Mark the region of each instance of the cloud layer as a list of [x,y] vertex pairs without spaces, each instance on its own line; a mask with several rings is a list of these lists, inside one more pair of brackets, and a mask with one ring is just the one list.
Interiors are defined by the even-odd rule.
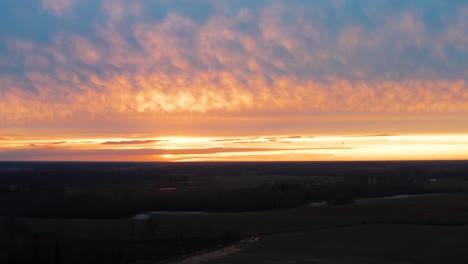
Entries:
[[385,121],[385,114],[415,114],[440,113],[448,116],[468,112],[468,5],[463,1],[346,1],[246,1],[191,1],[63,0],[27,1],[35,12],[24,10],[21,2],[9,0],[1,4],[5,12],[0,29],[0,124],[8,133],[9,128],[35,128],[42,125],[61,127],[73,121],[92,131],[90,123],[107,125],[118,120],[121,127],[152,122],[165,125],[156,121],[181,117],[237,117],[312,116],[327,114],[349,115],[351,121],[356,113],[379,115]]

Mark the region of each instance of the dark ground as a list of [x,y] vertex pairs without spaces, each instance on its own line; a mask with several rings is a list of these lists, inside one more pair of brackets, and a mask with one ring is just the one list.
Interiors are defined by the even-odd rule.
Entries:
[[[468,189],[468,161],[424,161],[420,162],[318,162],[214,163],[78,163],[56,162],[0,162],[0,263],[151,263],[191,252],[234,242],[246,237],[263,236],[270,244],[259,243],[253,251],[245,251],[247,255],[271,250],[283,255],[285,262],[293,249],[280,250],[284,241],[291,239],[301,242],[293,248],[302,248],[299,244],[317,245],[315,228],[352,226],[349,232],[327,231],[319,236],[336,237],[338,245],[331,243],[324,252],[346,252],[346,244],[340,243],[359,233],[354,225],[366,225],[364,234],[391,230],[396,225],[401,226],[391,243],[408,241],[404,234],[419,236],[424,232],[401,225],[448,226],[464,226],[468,221],[468,197],[464,194]],[[442,260],[445,252],[454,255],[450,263],[457,263],[456,249],[451,245],[458,240],[460,246],[467,242],[456,237],[449,241],[445,232],[428,231],[428,241],[443,241],[439,251]],[[378,197],[402,194],[419,194],[436,193],[440,195],[389,201],[384,200],[366,203],[352,203],[357,198]],[[147,215],[143,220],[132,219],[133,215],[152,211],[203,211],[209,214],[173,214],[163,213]],[[428,258],[413,256],[400,247],[395,247],[396,254],[413,264]],[[380,243],[373,249],[382,261],[361,263],[392,263]],[[353,256],[373,258],[372,252],[360,251],[347,259],[332,259],[338,263],[352,263]],[[327,201],[330,206],[321,208],[304,206],[316,201]],[[358,242],[367,248],[373,237],[363,235]],[[225,258],[226,263],[239,263],[247,261],[235,254],[232,259]],[[309,260],[320,257],[312,246]],[[463,234],[467,228],[461,228]]]

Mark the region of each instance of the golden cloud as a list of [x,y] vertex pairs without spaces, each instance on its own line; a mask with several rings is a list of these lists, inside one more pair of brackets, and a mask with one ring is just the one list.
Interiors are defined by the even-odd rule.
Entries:
[[[465,52],[467,46],[465,8],[457,13],[454,25],[446,32],[431,34],[417,13],[408,11],[384,18],[372,31],[360,25],[352,25],[343,28],[334,36],[325,23],[312,23],[304,10],[295,6],[290,7],[279,3],[264,7],[257,13],[244,8],[231,16],[213,14],[201,23],[179,13],[171,12],[161,21],[136,20],[123,29],[119,26],[125,14],[136,16],[144,12],[141,1],[131,4],[126,1],[103,1],[102,6],[107,15],[106,23],[96,25],[97,35],[93,37],[65,32],[56,35],[50,44],[39,44],[26,40],[12,39],[9,43],[10,50],[24,63],[22,76],[6,74],[0,75],[0,120],[6,124],[26,124],[30,122],[58,122],[73,120],[103,120],[116,116],[147,122],[166,115],[213,116],[230,114],[238,116],[288,114],[314,115],[320,113],[375,113],[462,113],[468,111],[468,89],[464,75],[437,75],[437,68],[426,67],[407,55],[406,49],[427,50],[437,59],[448,56],[443,47],[453,46]],[[59,15],[70,9],[75,1],[43,0],[44,6]],[[242,28],[249,24],[248,31]],[[414,73],[409,69],[415,65]]]

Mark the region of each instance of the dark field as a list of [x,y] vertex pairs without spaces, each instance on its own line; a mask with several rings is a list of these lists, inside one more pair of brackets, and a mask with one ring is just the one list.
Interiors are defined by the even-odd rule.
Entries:
[[[200,263],[204,261],[210,263],[468,263],[468,258],[464,251],[468,244],[468,161],[427,161],[423,162],[330,162],[308,163],[303,162],[265,163],[36,163],[0,162],[0,263]],[[395,199],[362,199],[403,194],[417,195]],[[202,251],[206,254],[189,255]],[[308,204],[320,202],[317,207]]]

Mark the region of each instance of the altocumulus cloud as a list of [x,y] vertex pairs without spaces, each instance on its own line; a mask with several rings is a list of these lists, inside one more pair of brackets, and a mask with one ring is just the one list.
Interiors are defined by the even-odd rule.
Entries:
[[22,1],[6,0],[1,4],[3,9],[0,30],[0,119],[3,124],[21,125],[49,122],[56,124],[67,121],[85,122],[89,120],[104,121],[113,116],[144,123],[158,116],[177,115],[272,115],[280,113],[285,115],[327,113],[462,113],[468,111],[468,4],[464,1],[394,1],[388,0],[338,1],[196,1],[56,0],[26,1],[35,12],[24,10]]
[[59,17],[64,15],[71,10],[76,1],[77,0],[41,0],[41,1],[43,8],[52,12],[57,16],[59,16]]

